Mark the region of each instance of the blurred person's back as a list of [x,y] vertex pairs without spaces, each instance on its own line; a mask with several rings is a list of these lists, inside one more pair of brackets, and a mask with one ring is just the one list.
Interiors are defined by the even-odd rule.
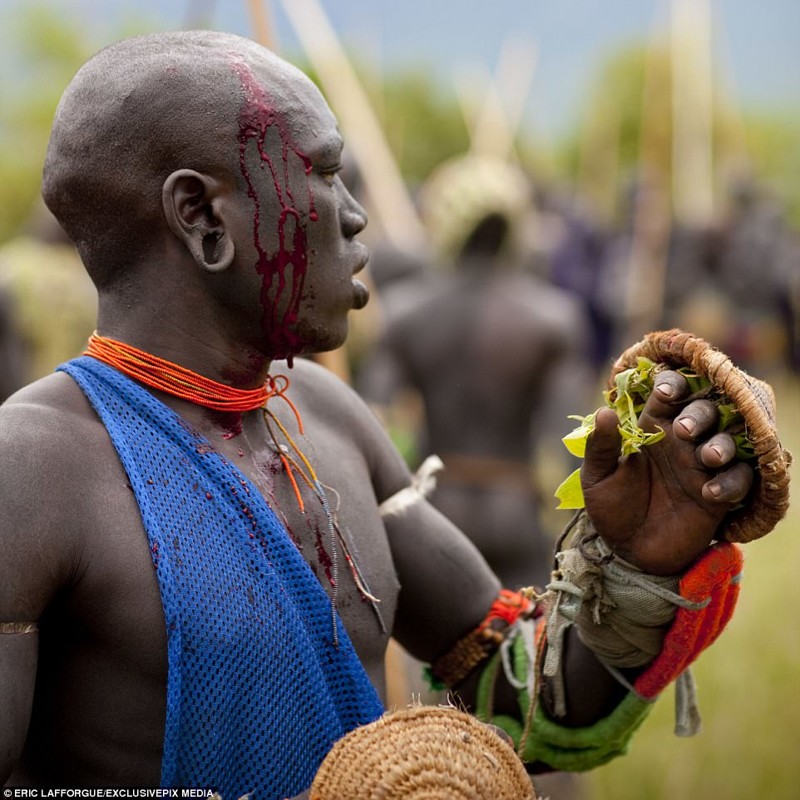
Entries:
[[[559,454],[559,470],[567,467],[558,441],[571,427],[566,415],[584,411],[589,367],[586,358],[587,321],[579,303],[569,294],[516,268],[506,254],[512,223],[508,214],[489,212],[473,222],[461,246],[454,268],[434,282],[420,283],[417,299],[391,318],[360,383],[361,390],[373,404],[387,407],[402,388],[412,388],[419,394],[425,414],[418,452],[438,454],[446,466],[430,499],[473,540],[506,585],[514,587],[546,583],[552,564],[552,539],[543,532],[540,520],[542,505],[538,452],[543,444]],[[544,501],[552,506],[556,502],[549,496]]]

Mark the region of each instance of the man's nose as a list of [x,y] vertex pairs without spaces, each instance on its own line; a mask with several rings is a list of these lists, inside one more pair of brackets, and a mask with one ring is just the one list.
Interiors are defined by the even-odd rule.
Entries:
[[357,235],[366,227],[368,220],[368,216],[365,210],[355,199],[341,181],[339,181],[342,201],[339,213],[342,232],[346,237],[351,238]]

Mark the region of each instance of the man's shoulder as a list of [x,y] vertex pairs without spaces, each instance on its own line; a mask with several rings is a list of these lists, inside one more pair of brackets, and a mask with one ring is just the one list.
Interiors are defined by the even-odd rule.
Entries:
[[291,370],[285,373],[289,378],[291,386],[286,395],[316,415],[332,414],[338,417],[356,415],[365,407],[364,402],[352,387],[329,369],[307,358],[298,358]]
[[[67,375],[59,373],[45,377],[13,394],[0,408],[0,549],[10,555],[0,568],[0,579],[12,575],[24,591],[25,613],[40,613],[54,586],[63,584],[80,559],[88,535],[96,536],[97,530],[87,509],[101,506],[97,478],[113,472],[106,458],[109,446],[101,438],[102,427],[79,389]],[[0,593],[0,606],[11,609],[17,608],[7,596]]]
[[69,376],[57,371],[22,388],[9,397],[0,407],[0,435],[13,438],[17,436],[29,437],[44,432],[67,436],[80,433],[76,428],[83,429],[98,421],[81,390]]
[[[55,471],[63,473],[91,459],[94,446],[103,435],[104,429],[79,387],[65,373],[53,373],[21,389],[6,400],[0,408],[0,477],[5,487],[22,484],[36,486],[50,478]],[[58,486],[50,486],[50,492],[58,492]]]
[[327,450],[329,456],[339,451],[334,448],[346,442],[348,451],[357,450],[368,465],[378,495],[383,497],[384,484],[395,487],[406,479],[407,472],[401,458],[374,412],[354,389],[328,369],[307,359],[298,359],[290,374],[291,386],[288,395],[297,406],[310,435],[321,437],[316,449],[320,453]]

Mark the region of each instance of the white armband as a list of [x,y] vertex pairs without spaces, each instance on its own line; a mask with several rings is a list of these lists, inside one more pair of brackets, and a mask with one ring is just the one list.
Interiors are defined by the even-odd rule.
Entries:
[[411,485],[399,491],[381,503],[378,510],[382,518],[400,515],[409,508],[429,495],[436,486],[436,473],[444,469],[444,464],[438,456],[432,454],[422,463],[412,478]]

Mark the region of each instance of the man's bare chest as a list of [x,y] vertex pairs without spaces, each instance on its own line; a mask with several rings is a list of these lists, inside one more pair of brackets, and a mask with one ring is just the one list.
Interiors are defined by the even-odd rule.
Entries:
[[[230,463],[230,481],[216,485],[188,485],[197,525],[186,525],[189,502],[181,494],[181,483],[173,474],[155,474],[145,478],[145,491],[158,487],[160,497],[167,497],[174,510],[174,527],[167,544],[180,566],[180,548],[193,544],[185,539],[194,536],[211,543],[231,534],[219,528],[219,515],[201,513],[206,503],[211,508],[222,494],[230,510],[239,517],[246,547],[260,525],[258,500],[262,500],[278,521],[293,550],[300,554],[333,603],[360,656],[368,665],[380,662],[393,623],[397,586],[386,536],[375,505],[366,464],[354,450],[335,445],[340,457],[336,469],[329,456],[332,444],[323,438],[297,443],[309,466],[292,450],[291,462],[279,444],[250,434],[238,436],[206,435],[203,440],[216,457]],[[156,578],[159,561],[168,555],[148,529],[142,513],[142,500],[133,489],[132,480],[117,459],[102,470],[109,478],[102,503],[94,499],[95,516],[87,531],[85,568],[74,597],[74,609],[96,641],[118,649],[145,671],[166,670],[165,620],[162,606],[164,587]],[[207,592],[209,605],[227,588],[221,584]],[[241,547],[243,540],[234,538],[224,546]]]

